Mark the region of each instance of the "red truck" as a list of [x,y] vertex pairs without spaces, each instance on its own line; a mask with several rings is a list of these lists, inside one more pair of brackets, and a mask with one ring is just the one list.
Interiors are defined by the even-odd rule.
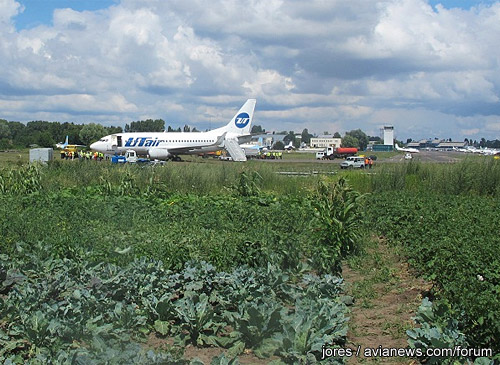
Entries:
[[353,156],[357,154],[358,153],[358,149],[357,148],[349,147],[342,147],[336,148],[332,147],[328,147],[323,151],[317,152],[316,155],[316,159],[328,159],[332,160],[335,158],[345,158],[349,156]]

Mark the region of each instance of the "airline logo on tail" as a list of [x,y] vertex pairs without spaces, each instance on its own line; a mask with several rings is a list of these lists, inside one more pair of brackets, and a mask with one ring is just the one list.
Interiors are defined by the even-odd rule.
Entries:
[[235,123],[236,127],[241,128],[243,128],[247,126],[250,120],[250,117],[248,113],[243,112],[238,115],[237,116],[235,119]]

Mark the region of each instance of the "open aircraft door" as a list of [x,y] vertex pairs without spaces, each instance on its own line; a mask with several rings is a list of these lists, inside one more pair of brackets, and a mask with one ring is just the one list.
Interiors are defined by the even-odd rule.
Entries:
[[122,136],[118,135],[111,135],[111,148],[112,150],[116,150],[118,147],[122,147]]

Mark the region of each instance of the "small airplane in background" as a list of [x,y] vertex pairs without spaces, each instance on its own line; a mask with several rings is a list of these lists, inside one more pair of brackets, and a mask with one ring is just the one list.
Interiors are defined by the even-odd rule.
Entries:
[[481,149],[481,153],[484,155],[488,155],[489,156],[494,155],[498,155],[500,152],[500,150],[492,148],[484,147],[486,148]]
[[240,144],[240,147],[244,150],[247,155],[252,155],[257,154],[262,151],[268,150],[268,147],[264,145],[262,137],[260,137],[257,144],[248,143],[242,144]]
[[284,147],[285,150],[290,151],[295,149],[295,147],[293,145],[293,141],[290,141],[288,145]]
[[76,149],[76,147],[86,147],[85,145],[71,144],[69,144],[69,136],[67,135],[64,143],[62,142],[60,142],[55,145],[56,147],[56,148],[64,150],[67,149]]
[[396,142],[395,147],[395,148],[397,151],[413,153],[417,153],[421,152],[419,150],[415,148],[399,147],[399,146]]
[[488,148],[489,147],[481,148],[477,148],[473,146],[468,146],[464,148],[454,148],[455,151],[460,152],[467,153],[480,154],[488,156],[497,155],[500,153],[500,149]]

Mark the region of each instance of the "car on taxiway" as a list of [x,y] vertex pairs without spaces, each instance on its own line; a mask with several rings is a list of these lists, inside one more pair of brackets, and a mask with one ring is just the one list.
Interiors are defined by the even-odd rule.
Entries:
[[355,168],[365,168],[365,159],[364,157],[356,156],[349,156],[351,157],[347,157],[340,165],[341,170],[342,169]]

